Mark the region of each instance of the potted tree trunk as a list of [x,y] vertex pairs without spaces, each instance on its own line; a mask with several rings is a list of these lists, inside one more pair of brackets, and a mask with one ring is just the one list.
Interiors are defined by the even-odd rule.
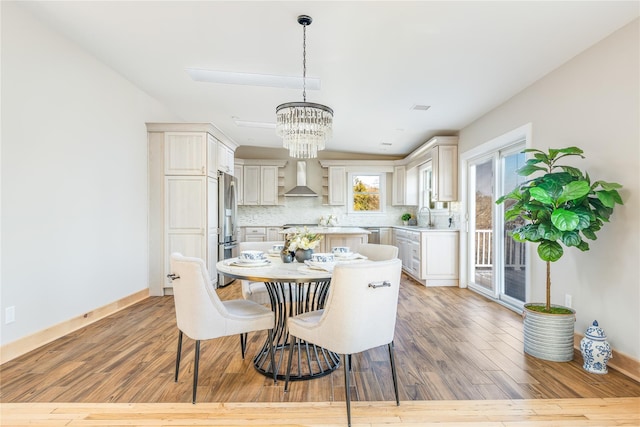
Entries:
[[527,149],[522,152],[534,154],[517,173],[522,176],[535,176],[497,200],[498,204],[505,203],[505,220],[516,220],[520,224],[512,232],[512,237],[519,242],[532,242],[537,244],[537,252],[540,259],[546,262],[546,303],[525,303],[524,315],[524,349],[526,353],[542,359],[556,361],[569,361],[573,359],[573,344],[575,311],[569,308],[551,304],[551,263],[559,260],[564,252],[563,247],[574,247],[583,251],[589,250],[589,244],[583,239],[596,240],[596,234],[609,219],[616,204],[623,203],[618,191],[622,186],[616,182],[592,181],[588,174],[577,168],[556,163],[561,159],[572,155],[584,158],[582,149],[575,147],[549,149],[547,153],[536,149]]

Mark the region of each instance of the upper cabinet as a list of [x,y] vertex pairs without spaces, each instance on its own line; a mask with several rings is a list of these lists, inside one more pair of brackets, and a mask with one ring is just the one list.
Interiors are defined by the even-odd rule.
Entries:
[[404,165],[394,166],[393,181],[392,205],[397,206],[417,206],[418,202],[418,167],[408,167]]
[[247,206],[269,206],[278,205],[280,200],[280,194],[284,184],[280,169],[286,165],[286,161],[252,160],[244,159],[242,167],[243,173],[242,180],[242,203],[238,203]]
[[457,145],[437,145],[432,150],[432,166],[433,170],[432,179],[432,200],[440,202],[456,201],[458,197],[458,149]]
[[197,175],[201,176],[208,175],[215,176],[215,171],[216,141],[212,136],[205,132],[164,132],[164,143],[165,147],[164,156],[164,171],[165,175],[179,176],[192,175]]
[[234,151],[222,143],[218,143],[217,168],[219,171],[233,175],[234,173]]
[[333,166],[328,168],[327,193],[327,204],[332,205],[339,205],[341,206],[346,205],[346,190],[347,186],[346,177],[346,167],[339,167]]
[[237,181],[236,192],[236,199],[238,205],[244,205],[244,191],[243,186],[244,176],[244,167],[243,163],[235,162],[234,165],[234,175]]

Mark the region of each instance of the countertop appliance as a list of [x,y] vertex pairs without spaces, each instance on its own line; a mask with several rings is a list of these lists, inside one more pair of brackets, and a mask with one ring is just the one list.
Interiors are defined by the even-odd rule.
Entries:
[[[237,215],[237,206],[236,191],[237,181],[235,177],[226,173],[218,172],[218,226],[219,230],[218,241],[218,259],[220,260],[232,258],[238,256],[238,238]],[[233,282],[234,279],[224,276],[218,274],[218,287],[225,286]]]

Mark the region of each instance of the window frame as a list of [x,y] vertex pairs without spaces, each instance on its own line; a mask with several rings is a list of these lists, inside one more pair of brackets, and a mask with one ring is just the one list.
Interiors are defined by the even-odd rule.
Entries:
[[[386,213],[387,183],[386,172],[365,171],[348,171],[347,176],[347,215],[361,215],[365,216],[378,215],[382,215]],[[354,202],[353,179],[358,176],[377,176],[379,179],[379,184],[380,210],[376,211],[358,211],[353,209]]]

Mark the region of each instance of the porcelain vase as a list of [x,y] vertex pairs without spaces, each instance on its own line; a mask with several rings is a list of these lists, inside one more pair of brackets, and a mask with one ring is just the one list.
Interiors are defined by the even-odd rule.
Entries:
[[598,374],[605,374],[608,372],[607,365],[608,360],[612,357],[612,351],[610,345],[606,340],[606,336],[603,330],[598,326],[598,322],[594,321],[592,325],[587,330],[584,337],[581,341],[580,346],[584,364],[583,367],[586,371]]
[[304,263],[305,260],[310,260],[314,251],[311,249],[305,249],[307,250],[301,249],[297,249],[295,253],[295,257],[296,261],[300,263]]

